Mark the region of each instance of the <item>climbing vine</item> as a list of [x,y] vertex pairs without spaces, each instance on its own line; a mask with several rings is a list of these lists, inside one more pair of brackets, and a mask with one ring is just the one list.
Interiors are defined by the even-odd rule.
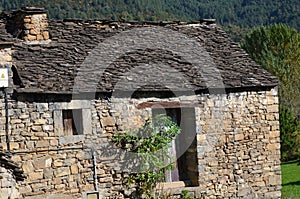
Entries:
[[145,124],[140,128],[137,131],[131,132],[120,133],[115,135],[112,140],[115,143],[120,147],[125,148],[130,152],[134,152],[138,154],[139,162],[146,163],[141,167],[145,172],[137,173],[131,173],[126,180],[127,185],[135,184],[136,188],[135,197],[142,198],[140,197],[150,199],[155,197],[155,193],[154,190],[158,182],[161,182],[165,180],[165,171],[174,169],[173,168],[172,160],[174,162],[169,155],[168,149],[174,137],[180,133],[180,129],[178,125],[172,121],[170,117],[163,115],[156,115],[152,120],[150,119],[146,120]]

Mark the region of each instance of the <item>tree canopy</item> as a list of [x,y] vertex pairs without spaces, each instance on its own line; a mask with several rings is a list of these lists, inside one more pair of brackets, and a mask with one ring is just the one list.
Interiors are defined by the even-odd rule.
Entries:
[[283,23],[300,30],[300,17],[299,13],[300,7],[300,0],[211,0],[135,0],[0,0],[0,9],[5,10],[17,9],[23,6],[37,6],[47,8],[50,18],[58,19],[65,18],[96,18],[118,20],[122,19],[131,20],[149,20],[153,21],[164,20],[197,20],[205,18],[215,18],[220,25],[233,25],[243,27],[253,27],[263,25],[269,25],[275,23]]
[[277,76],[280,82],[279,87],[279,94],[281,98],[281,105],[291,108],[296,111],[299,112],[300,110],[295,110],[299,107],[300,87],[300,35],[297,30],[282,24],[277,25],[273,25],[268,27],[261,27],[254,29],[251,33],[247,35],[244,42],[242,42],[242,46],[250,55],[253,59],[274,75]]

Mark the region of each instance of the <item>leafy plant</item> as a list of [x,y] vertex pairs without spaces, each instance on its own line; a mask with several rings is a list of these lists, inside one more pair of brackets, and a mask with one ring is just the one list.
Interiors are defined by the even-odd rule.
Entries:
[[246,36],[245,40],[242,44],[242,46],[249,54],[253,59],[264,67],[268,71],[274,75],[277,76],[280,82],[279,85],[279,93],[281,105],[282,106],[295,110],[299,108],[300,86],[300,78],[299,80],[300,72],[300,35],[297,30],[282,24],[278,24],[267,27],[261,27],[254,29],[251,33]]
[[205,195],[203,193],[199,196],[201,197],[198,197],[192,196],[188,190],[182,190],[181,194],[180,195],[180,199],[204,199],[205,197]]
[[188,190],[182,190],[181,195],[181,197],[179,198],[184,199],[192,199],[194,198],[190,195]]
[[171,157],[169,157],[168,149],[173,138],[180,133],[180,129],[178,125],[172,121],[170,117],[163,115],[157,115],[152,119],[148,119],[142,127],[136,131],[132,132],[119,133],[111,140],[116,143],[119,147],[126,148],[128,151],[138,153],[139,162],[143,164],[141,164],[141,169],[146,172],[138,173],[131,173],[126,180],[128,186],[135,184],[136,186],[136,191],[135,193],[137,197],[149,198],[154,198],[155,196],[154,190],[158,182],[164,181],[165,177],[165,172],[168,170],[172,170],[173,168]]

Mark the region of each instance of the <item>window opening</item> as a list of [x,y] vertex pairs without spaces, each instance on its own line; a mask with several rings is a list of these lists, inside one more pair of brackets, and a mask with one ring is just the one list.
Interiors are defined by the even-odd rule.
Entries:
[[184,181],[187,186],[198,186],[198,165],[196,145],[196,135],[195,112],[195,108],[158,108],[156,109],[152,109],[153,116],[160,114],[165,114],[171,118],[173,122],[177,123],[181,129],[181,133],[175,138],[172,141],[170,149],[170,154],[172,157],[176,157],[177,160],[173,163],[174,169],[166,172],[166,182]]
[[67,136],[75,135],[79,135],[83,133],[82,116],[82,110],[80,109],[71,109],[69,110],[62,110],[63,122],[64,135]]

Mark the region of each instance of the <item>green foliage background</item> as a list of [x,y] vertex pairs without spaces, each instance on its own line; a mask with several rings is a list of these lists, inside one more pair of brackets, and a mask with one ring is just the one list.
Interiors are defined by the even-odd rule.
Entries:
[[47,8],[49,12],[50,18],[60,19],[65,18],[96,18],[117,20],[121,19],[132,20],[197,20],[205,18],[215,18],[219,24],[228,26],[233,25],[245,28],[276,23],[283,23],[300,30],[300,17],[299,13],[300,7],[300,0],[0,0],[0,9],[5,10],[17,9],[23,6],[38,6]]

